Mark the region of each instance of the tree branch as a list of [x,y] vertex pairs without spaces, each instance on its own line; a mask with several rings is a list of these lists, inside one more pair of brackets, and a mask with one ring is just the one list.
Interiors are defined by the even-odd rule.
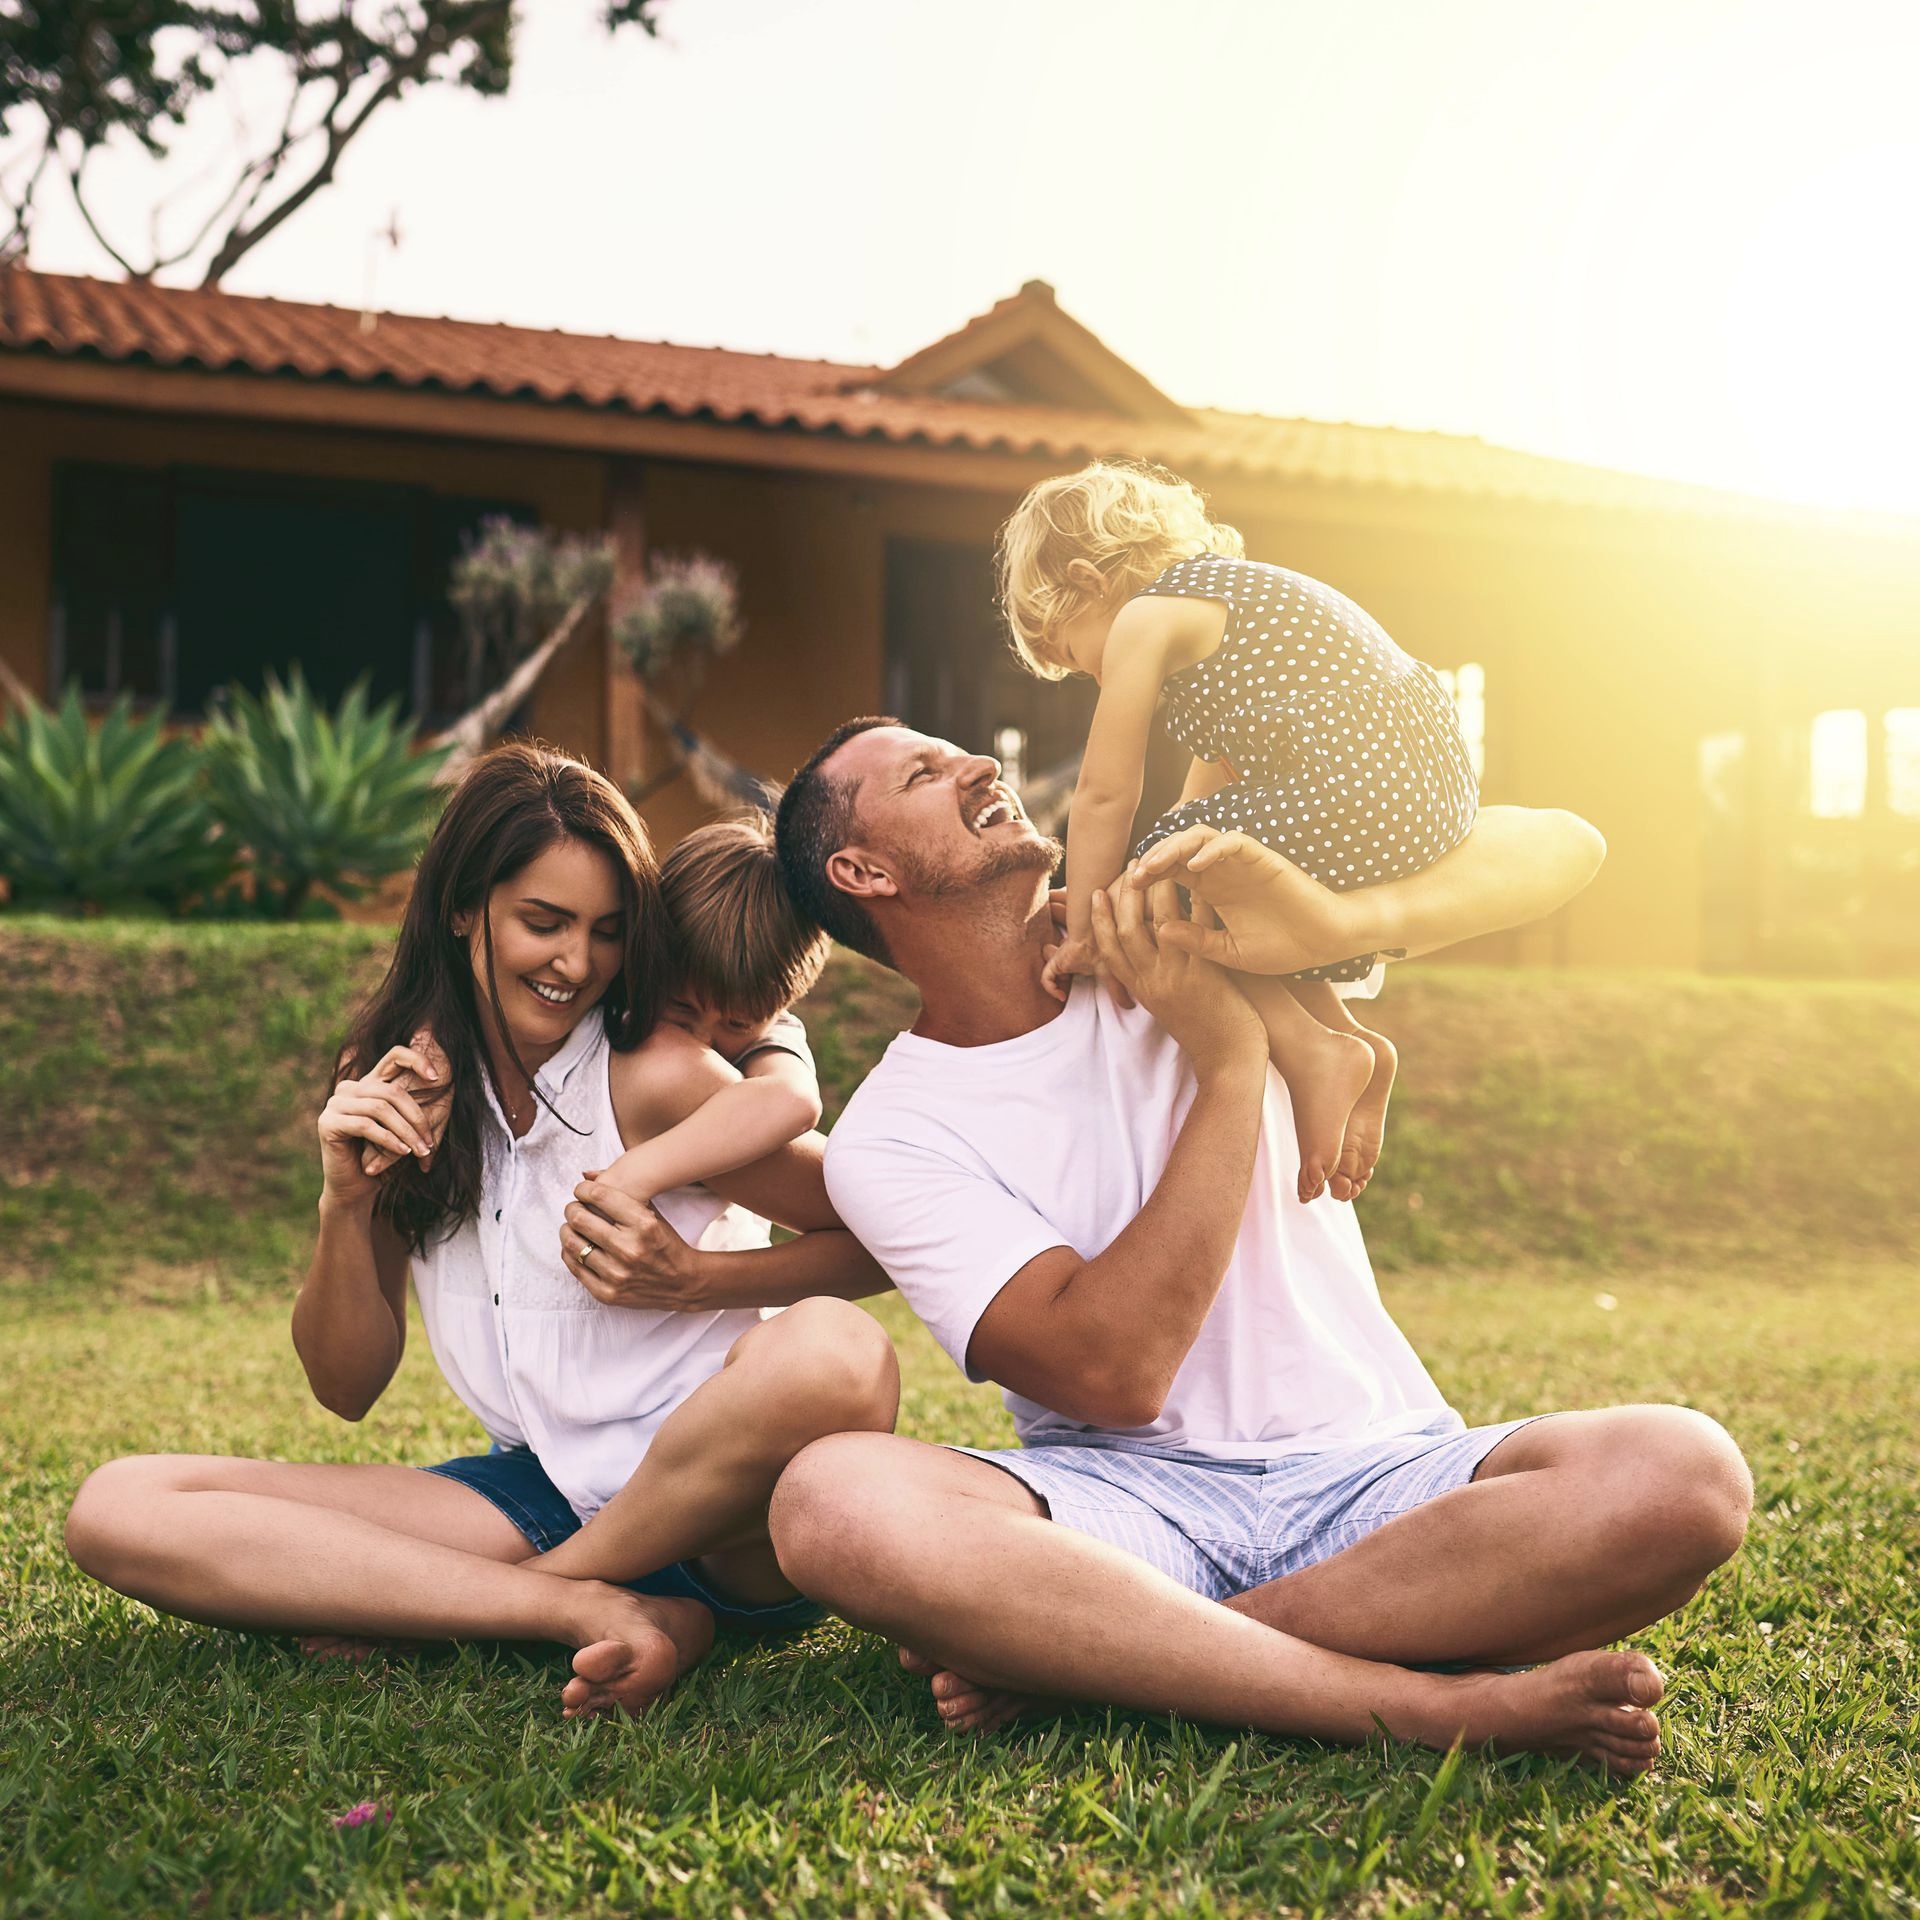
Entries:
[[235,222],[247,218],[292,151],[310,135],[312,128],[295,137],[292,129],[301,96],[310,82],[296,77],[276,143],[268,152],[248,162],[188,242],[163,260],[160,256],[159,223],[168,201],[196,183],[163,197],[155,206],[149,228],[156,271],[191,257],[204,243],[217,224],[241,201]]
[[130,261],[115,248],[98,225],[86,203],[82,190],[82,178],[87,161],[94,149],[86,149],[77,163],[65,164],[73,200],[86,226],[98,244],[121,268],[130,280],[141,281],[151,277],[151,269],[145,272],[135,268]]
[[[347,95],[344,85],[314,131],[325,129],[327,150],[311,174],[250,227],[244,210],[220,243],[200,285],[211,290],[249,252],[331,182],[342,154],[378,109],[423,75],[445,45],[424,34],[405,55],[398,57],[370,95],[343,126],[334,123]],[[512,0],[493,0],[475,9],[465,29],[466,35],[511,12]]]
[[40,181],[52,157],[53,137],[50,127],[43,137],[39,153],[17,198],[8,190],[1,188],[10,217],[8,228],[0,238],[0,266],[25,257],[30,240],[34,197]]

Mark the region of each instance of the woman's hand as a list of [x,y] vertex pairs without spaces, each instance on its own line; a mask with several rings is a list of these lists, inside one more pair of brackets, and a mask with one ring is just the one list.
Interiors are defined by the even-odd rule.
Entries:
[[1135,893],[1170,879],[1186,888],[1216,916],[1218,925],[1186,924],[1170,929],[1169,943],[1230,969],[1261,974],[1289,973],[1330,965],[1371,950],[1362,917],[1368,906],[1364,894],[1334,894],[1287,859],[1244,833],[1197,825],[1167,837],[1136,862],[1130,877],[1117,891]]
[[[369,1145],[387,1155],[382,1168],[405,1156],[415,1157],[423,1168],[429,1165],[444,1126],[450,1084],[443,1055],[438,1065],[424,1051],[399,1046],[390,1049],[366,1077],[338,1081],[317,1123],[323,1166],[323,1198],[340,1204],[370,1200],[380,1175],[367,1172],[362,1153]],[[423,1099],[407,1091],[409,1076],[423,1088]]]
[[[430,1027],[421,1027],[410,1037],[409,1048],[424,1060],[431,1074],[424,1074],[404,1065],[397,1080],[402,1089],[415,1099],[429,1117],[432,1149],[437,1150],[451,1112],[452,1068]],[[401,1157],[393,1151],[369,1142],[361,1148],[362,1169],[370,1176],[378,1176]]]
[[575,1198],[563,1212],[561,1255],[569,1271],[598,1299],[607,1304],[666,1311],[691,1311],[705,1308],[698,1255],[651,1205],[603,1181],[598,1172],[587,1172],[575,1189]]
[[1258,1015],[1220,968],[1164,937],[1172,929],[1188,930],[1175,885],[1165,880],[1146,893],[1127,885],[1094,895],[1094,934],[1103,969],[1169,1032],[1199,1075],[1266,1060],[1269,1040]]

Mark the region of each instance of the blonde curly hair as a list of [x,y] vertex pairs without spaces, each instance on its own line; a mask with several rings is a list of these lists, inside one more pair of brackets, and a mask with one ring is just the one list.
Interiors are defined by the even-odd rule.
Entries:
[[1053,639],[1061,627],[1095,602],[1093,594],[1068,580],[1069,565],[1078,558],[1090,562],[1107,582],[1108,594],[1137,592],[1174,561],[1205,551],[1243,558],[1245,545],[1237,530],[1212,520],[1205,498],[1191,483],[1150,462],[1096,460],[1077,472],[1047,479],[1034,486],[999,531],[997,555],[1000,604],[1009,626],[1013,651],[1029,671],[1044,679],[1061,680],[1072,670]]

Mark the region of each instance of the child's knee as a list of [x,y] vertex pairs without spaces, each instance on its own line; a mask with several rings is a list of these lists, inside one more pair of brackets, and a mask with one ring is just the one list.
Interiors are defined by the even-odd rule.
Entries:
[[758,1358],[768,1392],[806,1414],[821,1432],[890,1429],[897,1411],[899,1388],[898,1364],[890,1339],[875,1320],[847,1301],[821,1297],[798,1302],[754,1331],[760,1338]]

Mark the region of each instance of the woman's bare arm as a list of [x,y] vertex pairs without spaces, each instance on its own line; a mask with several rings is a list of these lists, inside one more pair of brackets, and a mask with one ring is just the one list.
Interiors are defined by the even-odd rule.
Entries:
[[362,1420],[390,1382],[403,1356],[406,1336],[407,1254],[388,1224],[373,1219],[371,1198],[363,1205],[331,1201],[323,1196],[319,1209],[319,1228],[309,1271],[294,1304],[291,1337],[317,1401],[347,1420]]
[[1411,956],[1529,923],[1557,910],[1592,883],[1606,857],[1606,839],[1588,821],[1566,810],[1497,806],[1482,808],[1468,837],[1419,875],[1347,896],[1364,904],[1371,897],[1375,938],[1361,950],[1403,949]]
[[318,1121],[324,1180],[314,1252],[292,1311],[292,1339],[316,1398],[340,1417],[359,1421],[375,1403],[398,1367],[405,1346],[407,1255],[396,1233],[372,1216],[380,1176],[367,1173],[362,1155],[371,1147],[394,1159],[410,1153],[429,1164],[446,1116],[444,1096],[424,1106],[405,1085],[409,1075],[446,1087],[446,1068],[408,1047],[389,1051],[367,1077],[338,1081]]
[[1229,967],[1252,973],[1286,973],[1328,965],[1353,956],[1386,950],[1422,953],[1535,920],[1565,904],[1591,882],[1605,857],[1605,841],[1591,824],[1563,810],[1483,807],[1468,837],[1424,872],[1374,887],[1336,894],[1248,835],[1199,826],[1171,836],[1134,865],[1134,886],[1171,876],[1214,910],[1222,925],[1208,928],[1196,922],[1169,929],[1163,937]]

